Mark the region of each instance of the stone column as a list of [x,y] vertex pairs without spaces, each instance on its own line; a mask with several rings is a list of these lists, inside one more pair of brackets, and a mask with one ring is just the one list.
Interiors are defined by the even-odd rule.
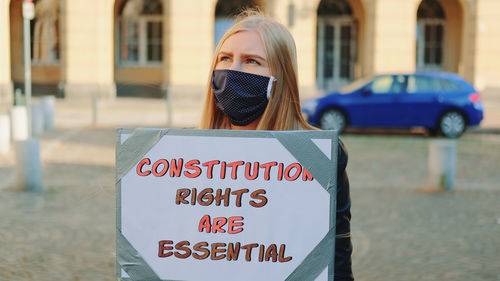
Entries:
[[320,1],[280,1],[275,3],[273,14],[276,19],[288,28],[294,38],[297,50],[298,78],[299,79],[300,97],[305,98],[315,96],[317,92],[316,85],[316,36],[317,14],[317,6]]
[[64,30],[66,38],[65,53],[65,83],[64,87],[65,95],[68,99],[76,98],[80,98],[91,101],[94,93],[104,98],[114,98],[116,95],[116,89],[113,74],[113,6],[114,2],[111,0],[89,0],[87,1],[65,1],[65,12],[63,16],[64,26]]
[[167,29],[165,42],[167,43],[166,50],[167,55],[164,64],[164,73],[165,77],[164,81],[168,84],[167,90],[175,106],[187,106],[201,109],[204,98],[204,93],[209,74],[209,70],[213,55],[213,34],[215,10],[216,1],[197,0],[187,1],[178,1],[170,0],[164,13]]
[[13,84],[11,79],[11,75],[10,46],[10,25],[9,18],[10,20],[9,11],[10,11],[9,6],[10,1],[6,0],[0,0],[0,111],[2,108],[6,108],[12,104],[13,98]]
[[383,1],[376,1],[374,4],[374,49],[373,56],[374,66],[373,70],[375,74],[379,73],[401,71],[411,71],[415,70],[416,60],[415,35],[416,29],[417,5],[416,1],[385,0]]
[[500,18],[497,13],[500,9],[500,1],[490,0],[477,1],[477,25],[474,31],[476,34],[475,62],[474,81],[475,86],[483,93],[490,98],[495,98],[495,100],[500,100],[500,80],[497,78],[500,77],[500,54],[499,50],[500,40]]

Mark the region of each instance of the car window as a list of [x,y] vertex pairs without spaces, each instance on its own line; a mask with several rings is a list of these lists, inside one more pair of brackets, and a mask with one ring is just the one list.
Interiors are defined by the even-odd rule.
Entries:
[[375,78],[370,87],[371,92],[376,94],[383,93],[387,93],[389,92],[392,85],[393,81],[394,80],[392,76],[382,76]]
[[444,91],[450,92],[463,90],[463,87],[458,82],[447,79],[440,79],[441,81],[441,83],[444,89]]
[[440,81],[441,79],[425,76],[417,76],[411,75],[408,77],[407,92],[410,93],[422,93],[437,92],[442,91],[444,90],[442,85]]
[[395,93],[399,93],[403,91],[404,90],[405,82],[405,76],[403,75],[397,75],[399,76],[395,76],[395,80],[392,86],[392,87],[391,91]]
[[367,77],[366,77],[358,79],[347,85],[342,87],[340,90],[341,93],[349,93],[353,91],[357,90],[361,88],[370,82],[373,78],[374,77],[369,76]]
[[374,79],[370,87],[371,92],[375,94],[377,94],[398,93],[402,91],[404,84],[404,79],[405,79],[403,75],[394,76],[392,75],[386,75],[384,76],[380,76]]

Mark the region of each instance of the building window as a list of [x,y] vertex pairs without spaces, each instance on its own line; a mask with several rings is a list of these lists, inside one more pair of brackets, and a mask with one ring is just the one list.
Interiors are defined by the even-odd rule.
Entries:
[[41,0],[34,0],[35,8],[35,19],[30,21],[31,45],[31,57],[33,65],[47,65],[59,63],[60,55],[59,43],[60,39],[59,26],[59,1]]
[[437,0],[423,0],[418,9],[417,14],[417,69],[441,70],[443,67],[444,57],[443,47],[444,49],[445,19],[445,14],[442,7]]
[[118,36],[119,40],[118,51],[119,56],[118,59],[120,65],[160,65],[163,59],[163,22],[162,15],[163,11],[162,7],[161,0],[128,0],[123,3],[120,11],[120,15],[118,21]]
[[356,59],[357,41],[357,24],[354,18],[352,9],[347,0],[322,0],[319,5],[317,13],[318,17],[317,22],[317,85],[320,90],[336,90],[351,82],[354,77],[354,68]]

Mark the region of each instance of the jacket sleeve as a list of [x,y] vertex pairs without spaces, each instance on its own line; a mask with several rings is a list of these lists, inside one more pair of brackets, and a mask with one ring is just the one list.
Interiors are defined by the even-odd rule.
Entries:
[[352,272],[352,265],[351,261],[352,247],[350,231],[350,222],[351,216],[350,207],[351,205],[349,187],[349,181],[347,176],[346,169],[348,158],[347,152],[344,147],[343,143],[339,140],[337,176],[337,199],[336,222],[335,266],[334,280],[339,281],[350,280],[354,280]]

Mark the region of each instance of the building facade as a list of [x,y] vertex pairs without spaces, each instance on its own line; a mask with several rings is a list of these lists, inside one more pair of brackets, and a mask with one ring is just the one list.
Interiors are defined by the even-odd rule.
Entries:
[[[490,0],[182,0],[35,0],[36,16],[31,22],[32,76],[34,95],[55,95],[69,99],[99,94],[103,99],[123,96],[162,97],[167,93],[176,101],[200,106],[209,75],[209,69],[215,45],[223,33],[232,23],[231,17],[243,6],[258,7],[266,14],[277,19],[289,28],[296,41],[298,53],[299,79],[302,97],[308,97],[332,90],[363,76],[394,71],[440,70],[458,73],[486,94],[500,95],[500,0]],[[12,103],[14,89],[23,88],[24,78],[22,26],[22,0],[0,0],[0,104]]]

